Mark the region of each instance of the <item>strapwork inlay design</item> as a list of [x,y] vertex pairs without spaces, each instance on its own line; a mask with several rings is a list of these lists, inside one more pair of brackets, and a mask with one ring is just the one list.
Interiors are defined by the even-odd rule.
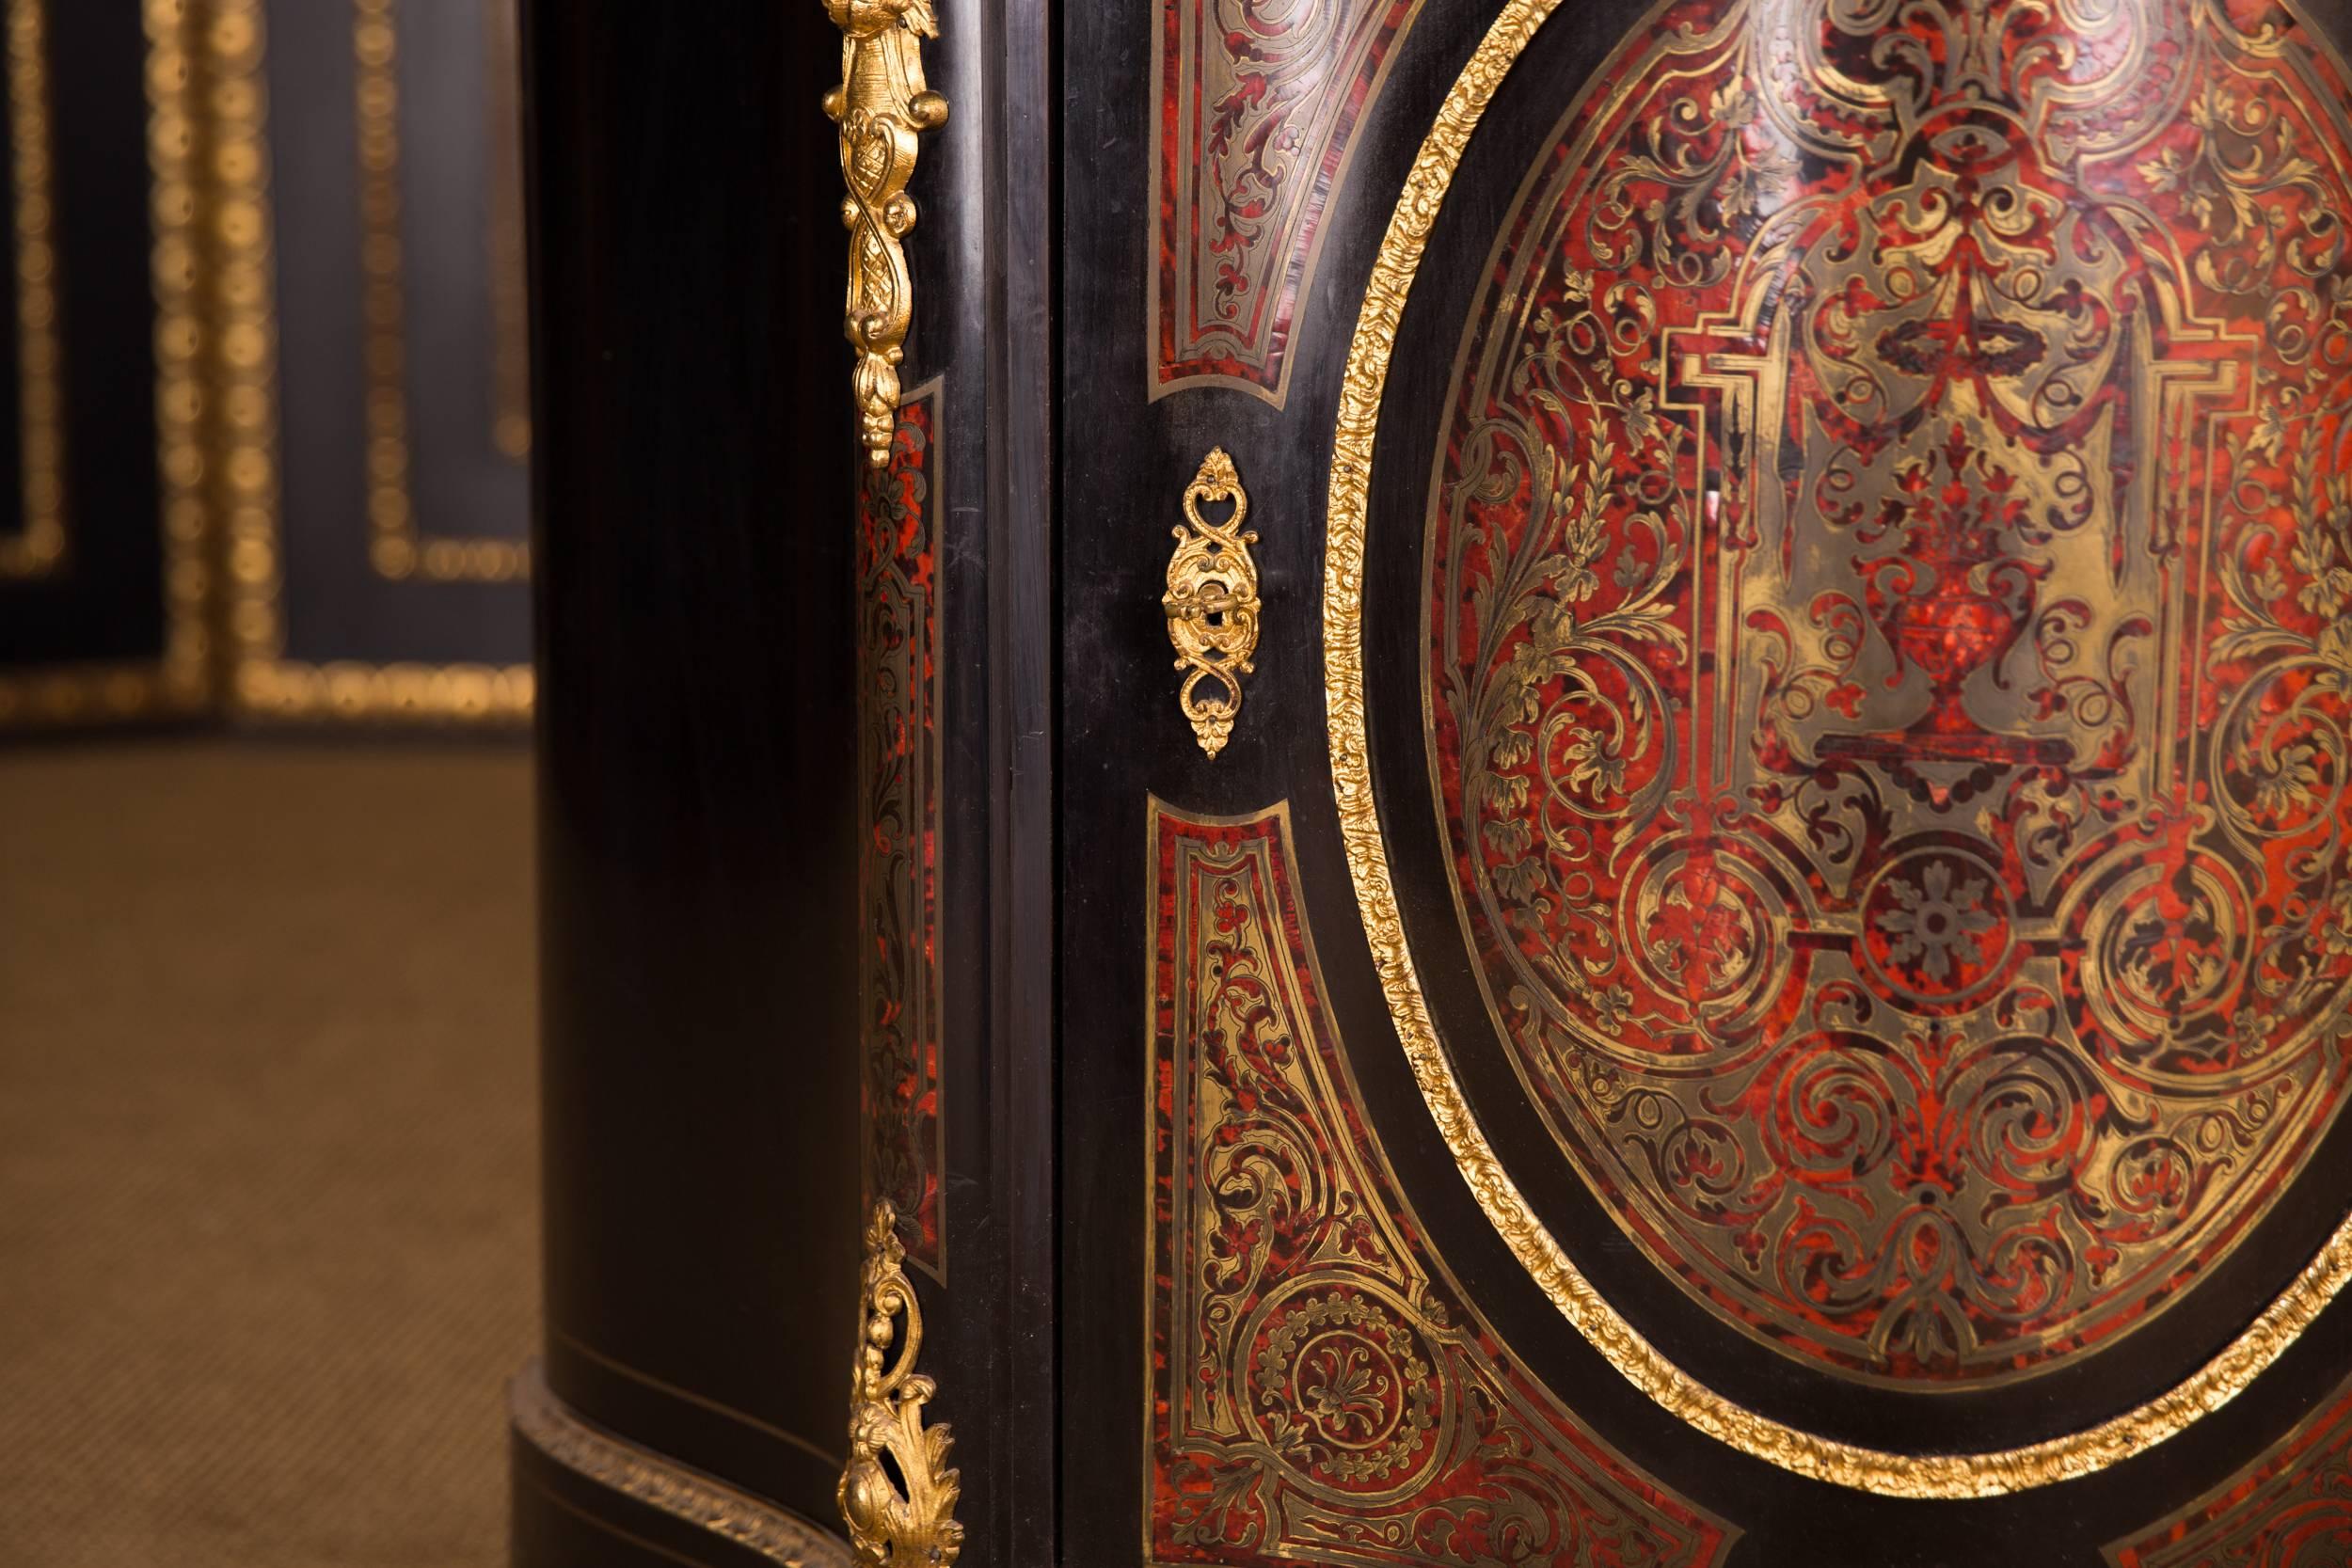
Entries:
[[2214,1270],[2293,1180],[2343,1103],[2352,955],[2352,99],[2336,57],[2285,9],[2244,0],[1687,0],[1632,39],[1552,140],[1507,226],[1463,350],[1431,497],[1425,587],[1429,756],[1461,911],[1500,1041],[1567,1158],[1645,1253],[1693,1297],[1764,1343],[1847,1376],[1885,1385],[1955,1386],[2022,1378],[2117,1340]]

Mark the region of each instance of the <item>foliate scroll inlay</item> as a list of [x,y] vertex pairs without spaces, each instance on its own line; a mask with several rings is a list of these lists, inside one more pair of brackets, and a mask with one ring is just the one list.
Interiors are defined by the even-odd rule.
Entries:
[[1225,383],[1279,404],[1287,388],[1294,330],[1313,277],[1327,214],[1341,183],[1357,133],[1378,93],[1392,55],[1420,10],[1422,0],[1161,0],[1155,99],[1157,255],[1150,316],[1154,336],[1153,397],[1190,384]]
[[2292,1181],[2344,1103],[2352,953],[2352,90],[2333,52],[2279,7],[2242,0],[1684,0],[1630,40],[1548,148],[1500,244],[1490,300],[1466,337],[1428,520],[1428,740],[1463,917],[1504,1050],[1569,1160],[1641,1247],[1696,1299],[1766,1345],[1859,1381],[1945,1387],[2021,1378],[2115,1342],[2214,1271]]
[[1154,871],[1152,1067],[1155,1286],[1152,1296],[1146,1538],[1152,1561],[1239,1567],[1287,1562],[1452,1568],[1505,1561],[1704,1567],[1722,1561],[1737,1534],[1633,1467],[1514,1362],[1429,1248],[1372,1134],[1330,1022],[1296,886],[1285,809],[1244,819],[1189,817],[1155,801],[1150,817]]
[[2117,1568],[2335,1568],[2352,1560],[2352,1385],[2338,1387],[2320,1408],[2255,1463],[2204,1499],[2132,1543],[2109,1547],[2106,1558]]
[[940,829],[937,511],[932,489],[937,474],[936,382],[913,393],[899,410],[889,467],[864,470],[858,514],[860,854],[862,1057],[866,1191],[895,1205],[910,1259],[938,1277],[945,1274],[940,973],[937,919]]

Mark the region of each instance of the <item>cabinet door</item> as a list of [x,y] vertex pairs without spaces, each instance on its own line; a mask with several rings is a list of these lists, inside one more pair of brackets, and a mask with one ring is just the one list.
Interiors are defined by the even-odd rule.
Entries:
[[2339,1482],[2352,1440],[2347,990],[2352,979],[2352,107],[2342,7],[2239,0],[1145,0],[1064,8],[1060,524],[1062,1557],[1082,1563],[2047,1565],[2342,1561],[2352,1523]]
[[531,428],[514,0],[424,5],[387,0],[293,4],[213,0],[205,59],[223,222],[217,298],[229,640],[234,706],[248,717],[514,721],[531,703],[528,512]]
[[180,4],[83,6],[54,0],[12,0],[4,8],[6,67],[0,77],[0,125],[7,133],[5,307],[0,307],[0,730],[164,717],[198,711],[207,700],[206,576],[193,388],[197,345],[188,62]]

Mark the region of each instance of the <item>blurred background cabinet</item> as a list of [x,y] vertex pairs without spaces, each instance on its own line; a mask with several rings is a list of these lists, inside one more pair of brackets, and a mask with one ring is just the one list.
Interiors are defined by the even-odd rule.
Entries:
[[[529,705],[528,356],[514,1],[214,0],[225,16],[252,18],[253,46],[217,49],[221,84],[250,83],[259,125],[236,118],[243,94],[222,107],[225,135],[260,132],[267,183],[256,183],[261,227],[230,237],[225,274],[255,265],[266,294],[257,325],[275,345],[276,377],[258,365],[246,386],[275,410],[276,496],[230,512],[229,636],[236,706],[262,715],[512,717]],[[259,458],[272,443],[257,430],[247,450]]]
[[0,308],[0,727],[195,714],[206,710],[214,684],[210,555],[198,436],[195,198],[187,23],[176,0],[135,6],[10,0],[5,8],[6,189],[6,308]]
[[0,727],[162,718],[513,723],[529,713],[529,357],[515,2],[151,0],[143,7],[9,0],[6,83],[14,309],[0,314],[0,362],[16,368],[0,397]]

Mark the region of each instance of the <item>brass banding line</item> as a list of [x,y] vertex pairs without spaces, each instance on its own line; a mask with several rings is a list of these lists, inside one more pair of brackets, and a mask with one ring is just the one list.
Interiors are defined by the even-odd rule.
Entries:
[[548,1386],[543,1363],[533,1358],[509,1387],[510,1418],[516,1431],[553,1463],[639,1503],[698,1527],[788,1568],[848,1568],[850,1559],[845,1543],[789,1513],[597,1428],[572,1412]]
[[1978,1452],[1902,1453],[1845,1443],[1788,1425],[1742,1406],[1693,1379],[1639,1333],[1588,1281],[1520,1193],[1475,1119],[1438,1032],[1411,958],[1385,848],[1369,758],[1361,619],[1371,476],[1383,392],[1406,303],[1447,191],[1479,121],[1507,74],[1563,0],[1509,0],[1447,95],[1409,172],[1375,261],[1344,370],[1329,484],[1323,614],[1327,721],[1337,814],[1366,935],[1406,1058],[1440,1132],[1478,1203],[1513,1254],[1566,1319],[1625,1378],[1659,1405],[1727,1446],[1798,1475],[1893,1498],[1952,1499],[2004,1496],[2092,1474],[2153,1448],[2235,1398],[2280,1356],[2352,1278],[2352,1218],[2341,1225],[2280,1296],[2226,1348],[2175,1387],[2132,1410],[2086,1429],[2032,1445]]
[[593,1347],[567,1330],[549,1324],[549,1338],[576,1355],[612,1374],[737,1423],[803,1452],[830,1469],[838,1469],[844,1462],[841,1453],[825,1449],[803,1436],[723,1402],[648,1373]]

